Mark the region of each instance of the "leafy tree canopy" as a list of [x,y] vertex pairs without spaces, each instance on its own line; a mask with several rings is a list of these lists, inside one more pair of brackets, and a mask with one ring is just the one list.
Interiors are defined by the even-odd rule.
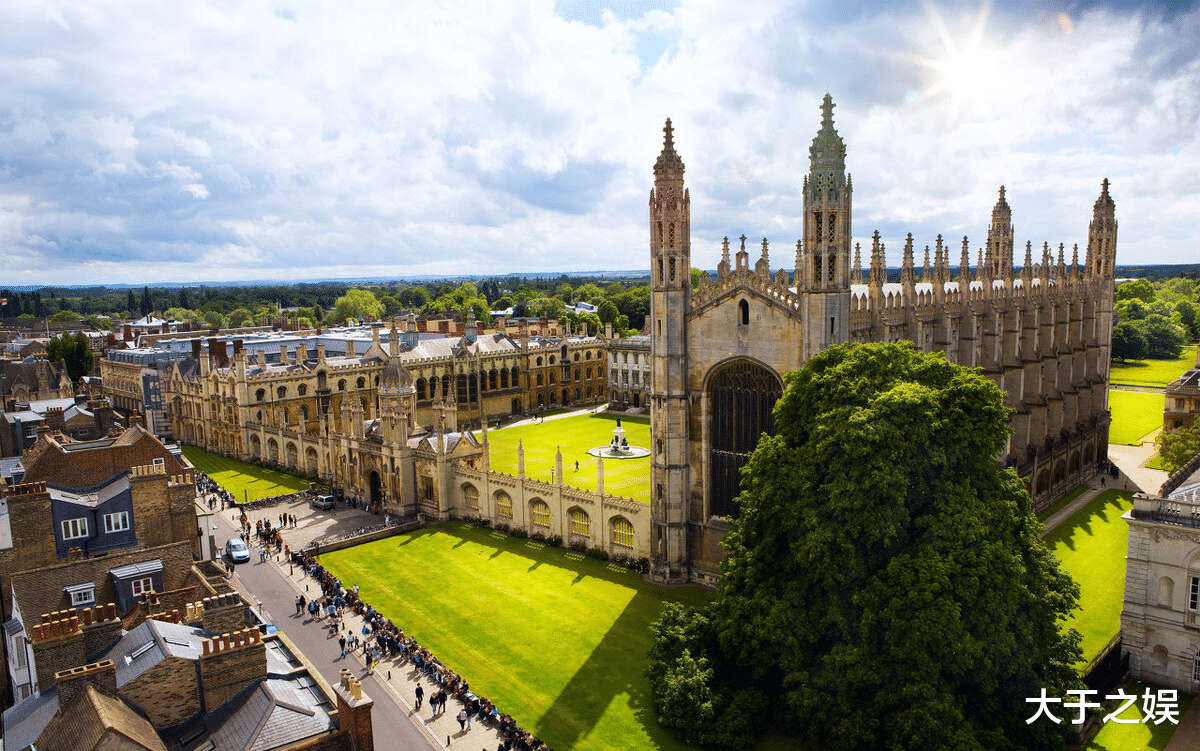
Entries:
[[[674,664],[693,687],[704,678],[713,701],[712,733],[752,720],[753,690],[773,698],[776,724],[832,749],[979,749],[1062,748],[1064,732],[1051,722],[1027,724],[1029,695],[1061,696],[1078,682],[1073,665],[1080,657],[1078,633],[1062,626],[1078,600],[1078,589],[1044,546],[1023,481],[994,461],[1007,440],[1009,412],[997,387],[983,376],[902,343],[831,347],[814,357],[803,370],[787,376],[787,387],[774,411],[777,435],[762,438],[744,471],[738,517],[731,519],[719,592],[708,613],[719,649],[706,646],[704,637],[686,641],[690,667],[677,647]],[[655,705],[663,709],[662,685],[656,686]]]
[[67,309],[63,309],[51,316],[49,320],[53,322],[79,321],[82,317],[79,314]]
[[80,332],[74,335],[64,334],[51,338],[47,343],[47,359],[53,362],[64,361],[68,376],[74,382],[78,383],[80,379],[91,371],[93,363],[93,356],[89,348],[87,337]]
[[1153,283],[1146,279],[1137,279],[1131,281],[1125,282],[1117,286],[1114,295],[1114,300],[1119,301],[1134,299],[1138,299],[1146,303],[1150,303],[1155,299],[1156,293],[1155,287]]
[[1113,327],[1112,338],[1112,358],[1123,361],[1143,359],[1146,355],[1146,337],[1133,322],[1123,321]]
[[430,301],[431,297],[430,293],[425,287],[413,285],[400,290],[396,295],[396,299],[404,306],[410,308],[420,308]]
[[1174,432],[1162,432],[1156,439],[1156,446],[1162,459],[1162,463],[1168,472],[1174,472],[1178,470],[1200,452],[1200,421],[1196,421],[1191,427],[1180,429]]
[[345,294],[337,299],[334,309],[329,313],[328,321],[332,325],[343,325],[349,319],[371,321],[380,319],[384,312],[384,306],[370,290],[360,289],[348,289]]

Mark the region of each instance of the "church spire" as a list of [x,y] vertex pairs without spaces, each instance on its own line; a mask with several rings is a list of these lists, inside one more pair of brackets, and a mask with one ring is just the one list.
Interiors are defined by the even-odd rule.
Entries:
[[851,280],[852,284],[863,284],[863,277],[861,257],[861,243],[855,243],[854,261]]
[[969,249],[968,236],[963,237],[960,265],[960,271],[959,278],[960,290],[965,294],[968,290],[970,281],[969,268],[970,261],[969,256]]
[[826,93],[821,107],[822,113],[822,127],[814,139],[810,148],[810,174],[831,173],[841,176],[845,170],[845,144],[834,127],[833,112],[835,105],[830,94]]
[[683,180],[684,164],[675,150],[673,139],[673,128],[670,118],[668,118],[663,129],[664,135],[664,145],[654,167],[655,180]]

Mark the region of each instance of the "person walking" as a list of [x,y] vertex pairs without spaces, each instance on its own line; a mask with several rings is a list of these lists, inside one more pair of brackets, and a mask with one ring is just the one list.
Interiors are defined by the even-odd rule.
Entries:
[[456,718],[460,725],[460,730],[466,730],[466,722],[468,718],[467,713],[465,709],[461,709]]
[[341,652],[341,658],[346,658],[346,651],[347,641],[345,636],[341,635],[339,638],[339,644]]
[[421,707],[424,695],[424,689],[418,681],[415,691],[415,709],[419,710]]

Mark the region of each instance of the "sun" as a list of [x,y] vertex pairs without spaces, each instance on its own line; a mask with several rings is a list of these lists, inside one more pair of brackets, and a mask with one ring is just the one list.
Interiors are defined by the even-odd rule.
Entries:
[[946,98],[948,105],[948,116],[952,121],[974,109],[986,114],[994,97],[1003,91],[1005,84],[1004,72],[1006,68],[1005,54],[1002,49],[988,44],[985,39],[985,30],[991,2],[984,2],[975,18],[969,21],[969,27],[965,34],[952,33],[935,7],[928,3],[925,8],[929,24],[939,39],[942,49],[934,56],[917,58],[917,62],[930,73],[932,79],[916,97],[916,101]]

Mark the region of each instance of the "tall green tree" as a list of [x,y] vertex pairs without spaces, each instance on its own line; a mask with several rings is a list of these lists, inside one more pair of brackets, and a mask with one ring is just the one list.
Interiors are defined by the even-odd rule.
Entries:
[[144,286],[141,298],[140,311],[142,316],[148,316],[153,310],[152,298],[148,286]]
[[91,371],[93,363],[93,356],[89,348],[87,337],[81,333],[77,333],[73,336],[65,333],[51,338],[47,343],[47,359],[53,362],[64,362],[69,377],[76,383]]
[[126,309],[133,315],[133,312],[138,310],[136,299],[133,290],[129,289],[127,293]]
[[334,310],[330,312],[328,321],[332,325],[342,325],[349,319],[371,321],[380,319],[384,312],[384,306],[370,290],[360,289],[348,289],[345,294],[337,299]]
[[1113,359],[1124,361],[1131,360],[1138,360],[1144,358],[1146,354],[1146,337],[1133,322],[1123,321],[1113,327],[1112,336],[1112,355]]
[[1174,432],[1162,431],[1156,439],[1156,447],[1162,459],[1163,465],[1168,472],[1174,472],[1178,470],[1200,452],[1200,421],[1196,421],[1193,425],[1187,428],[1182,428]]
[[706,666],[714,667],[710,695],[729,697],[723,706],[716,700],[712,731],[744,719],[746,690],[774,698],[774,719],[791,733],[833,749],[987,749],[1062,748],[1064,730],[1048,721],[1029,724],[1028,696],[1062,696],[1079,681],[1072,665],[1080,658],[1078,633],[1063,626],[1078,601],[1078,589],[1045,547],[1022,480],[996,463],[1010,429],[1002,392],[983,376],[903,343],[831,347],[816,355],[802,371],[791,374],[774,412],[777,435],[762,438],[744,470],[738,515],[731,520],[718,595],[709,612],[719,649],[688,648],[696,667],[684,675],[694,684]]

